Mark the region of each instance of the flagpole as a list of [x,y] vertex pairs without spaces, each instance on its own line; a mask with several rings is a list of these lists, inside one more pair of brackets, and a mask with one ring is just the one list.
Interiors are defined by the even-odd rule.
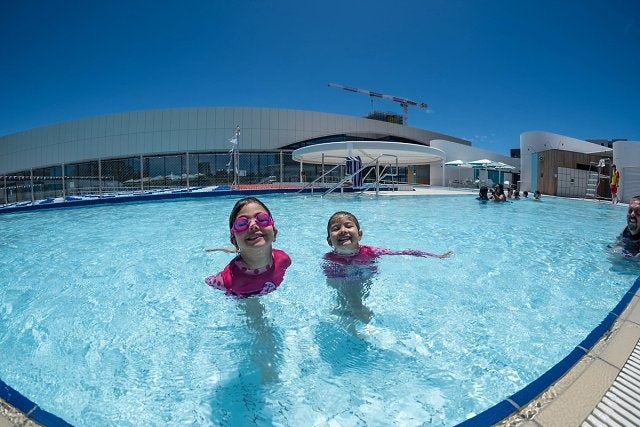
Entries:
[[239,186],[240,182],[239,177],[239,141],[240,129],[237,125],[235,132],[235,143],[233,148],[234,150],[233,154],[234,172],[234,177],[233,186]]

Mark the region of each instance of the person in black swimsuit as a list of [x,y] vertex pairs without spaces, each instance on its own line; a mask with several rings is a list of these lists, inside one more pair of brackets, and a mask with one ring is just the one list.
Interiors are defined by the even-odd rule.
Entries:
[[627,225],[620,234],[617,239],[617,245],[623,248],[625,257],[634,257],[640,259],[640,195],[630,198],[627,214]]

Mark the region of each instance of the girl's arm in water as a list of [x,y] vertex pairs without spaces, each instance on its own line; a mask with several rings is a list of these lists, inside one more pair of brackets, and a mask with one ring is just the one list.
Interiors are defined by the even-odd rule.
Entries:
[[436,254],[419,250],[413,249],[408,249],[397,251],[389,249],[383,248],[375,248],[376,255],[406,255],[428,257],[433,257],[442,259],[450,257],[453,253],[453,251],[449,251],[445,253],[441,254]]
[[207,252],[211,252],[218,251],[230,253],[236,253],[237,251],[238,250],[234,247],[223,247],[221,248],[206,248],[205,251]]

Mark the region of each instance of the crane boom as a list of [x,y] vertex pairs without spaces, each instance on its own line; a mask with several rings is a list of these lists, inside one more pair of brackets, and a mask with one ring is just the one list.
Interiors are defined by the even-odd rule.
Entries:
[[381,98],[400,103],[403,108],[404,124],[407,124],[408,116],[408,106],[414,106],[420,108],[426,108],[429,106],[425,103],[419,103],[405,98],[394,96],[382,94],[377,92],[340,85],[332,83],[329,83],[328,86],[331,87],[341,89],[352,92],[364,94],[373,97]]

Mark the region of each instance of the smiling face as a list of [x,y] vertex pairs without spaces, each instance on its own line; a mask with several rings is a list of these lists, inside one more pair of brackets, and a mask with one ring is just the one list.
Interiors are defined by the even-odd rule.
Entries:
[[328,225],[328,234],[327,241],[329,245],[333,247],[336,252],[340,254],[351,254],[357,251],[359,246],[359,242],[362,237],[362,232],[359,228],[359,225],[354,216],[348,213],[340,213],[333,214]]
[[234,221],[241,217],[245,217],[248,221],[248,227],[245,231],[239,232],[233,229],[231,231],[231,241],[240,252],[244,252],[264,248],[270,249],[272,244],[275,240],[277,233],[276,227],[272,224],[265,227],[261,227],[256,220],[257,216],[262,213],[267,213],[264,207],[258,203],[251,202],[246,204],[238,211]]
[[630,201],[627,214],[627,227],[630,233],[635,236],[640,232],[640,226],[639,222],[640,216],[640,199],[633,198]]

